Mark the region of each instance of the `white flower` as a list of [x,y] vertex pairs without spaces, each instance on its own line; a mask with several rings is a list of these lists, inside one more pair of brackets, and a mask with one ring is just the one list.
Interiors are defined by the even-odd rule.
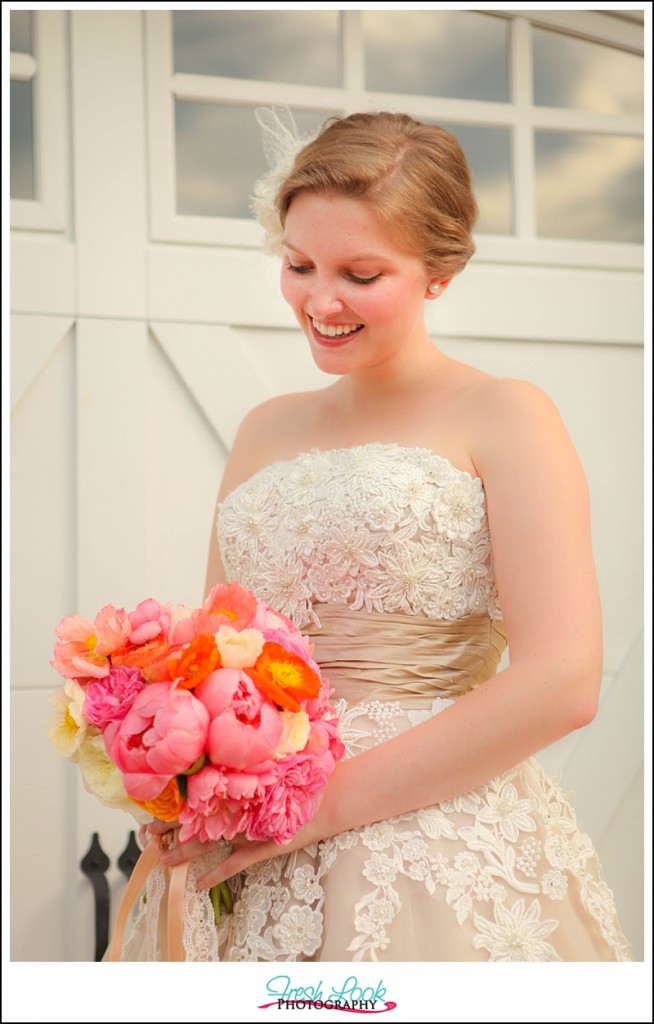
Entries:
[[377,822],[365,828],[362,834],[362,839],[366,847],[371,850],[378,851],[385,849],[392,845],[394,840],[395,834],[393,827],[386,822]]
[[79,749],[79,764],[85,788],[105,805],[127,811],[132,814],[139,822],[150,822],[153,816],[140,808],[129,798],[123,784],[122,773],[106,753],[104,739],[100,733],[96,732],[92,735],[88,731]]
[[568,886],[568,880],[559,870],[552,870],[543,875],[541,882],[541,888],[543,893],[554,900],[561,900],[565,898]]
[[58,753],[76,762],[79,756],[79,748],[86,735],[88,729],[93,729],[83,715],[83,707],[86,695],[82,686],[76,680],[68,679],[62,688],[57,689],[49,701],[55,709],[48,730],[49,738],[53,746]]
[[284,711],[279,712],[282,723],[282,732],[279,740],[275,748],[275,756],[279,758],[294,754],[304,749],[310,734],[311,724],[307,712],[302,709],[298,712]]
[[520,831],[533,832],[536,828],[535,822],[527,813],[534,810],[536,804],[530,799],[518,799],[517,790],[513,784],[505,784],[499,794],[488,792],[487,796],[488,806],[480,811],[477,816],[477,820],[481,822],[498,824],[501,833],[505,839],[515,842],[518,838]]
[[279,943],[279,947],[282,952],[295,954],[302,953],[306,956],[313,954],[319,946],[322,936],[322,915],[320,911],[314,910],[307,906],[300,907],[294,906],[284,913],[279,922],[273,929],[273,934]]
[[306,903],[310,903],[320,898],[322,891],[317,879],[314,869],[309,865],[304,865],[297,869],[294,873],[291,880],[291,887],[293,894],[297,899],[301,899]]
[[372,857],[367,861],[363,871],[363,876],[374,885],[384,886],[394,881],[397,874],[397,865],[393,860],[384,854],[377,853],[373,853]]
[[487,949],[490,955],[488,960],[504,962],[531,961],[556,961],[560,959],[551,944],[544,940],[558,927],[558,922],[554,920],[541,921],[538,901],[534,900],[527,911],[525,907],[525,901],[521,898],[509,909],[500,904],[494,906],[495,924],[475,913],[474,922],[479,933],[473,937],[473,946],[477,949]]
[[477,479],[458,476],[441,493],[439,503],[434,507],[433,516],[438,526],[449,540],[467,539],[480,528],[484,514],[481,482]]
[[221,625],[215,635],[216,644],[221,658],[222,666],[226,668],[239,669],[253,666],[262,652],[264,644],[264,637],[258,629],[244,629],[240,631],[226,625]]

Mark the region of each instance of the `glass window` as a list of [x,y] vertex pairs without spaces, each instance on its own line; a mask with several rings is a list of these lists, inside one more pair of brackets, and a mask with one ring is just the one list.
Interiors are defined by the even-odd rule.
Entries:
[[11,52],[17,52],[21,53],[32,54],[32,36],[31,15],[29,11],[12,11],[10,17],[10,46]]
[[253,12],[179,11],[173,13],[174,71],[188,73],[335,87],[341,85],[340,48],[340,20],[338,11],[259,11]]
[[[252,107],[223,104],[201,103],[177,100],[175,104],[176,150],[177,158],[177,210],[178,214],[235,217],[250,217],[250,197],[255,180],[266,171],[261,132]],[[293,114],[300,134],[317,129],[331,113],[327,111],[294,110]]]
[[508,19],[466,11],[447,12],[427,11],[366,11],[362,14],[367,90],[506,102],[509,97],[508,74]]
[[636,138],[550,131],[538,131],[535,136],[536,158],[536,201],[538,232],[541,237],[622,242],[643,242],[643,141]]
[[35,199],[34,151],[32,113],[32,81],[17,81],[10,82],[10,195],[11,199],[31,200]]
[[457,137],[467,156],[473,179],[474,188],[480,212],[479,220],[474,233],[511,234],[513,229],[511,174],[511,139],[509,129],[449,124],[444,126]]
[[533,43],[534,103],[538,106],[561,107],[607,113],[643,113],[643,59],[638,55],[598,43],[539,28],[533,28]]

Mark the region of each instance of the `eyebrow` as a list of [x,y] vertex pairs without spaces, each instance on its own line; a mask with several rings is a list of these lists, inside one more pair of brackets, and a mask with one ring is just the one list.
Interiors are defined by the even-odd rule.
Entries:
[[[363,253],[355,257],[349,258],[345,261],[349,264],[352,264],[361,262],[378,261],[388,262],[388,257],[382,256],[378,254],[370,253]],[[283,245],[294,252],[299,254],[303,254],[303,250],[299,249],[286,239],[283,240]]]

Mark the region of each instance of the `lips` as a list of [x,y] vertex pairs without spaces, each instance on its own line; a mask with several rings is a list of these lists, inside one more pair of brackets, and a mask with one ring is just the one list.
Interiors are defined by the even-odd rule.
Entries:
[[312,332],[314,337],[320,344],[328,346],[337,346],[343,344],[363,329],[364,325],[355,323],[337,324],[329,324],[321,321],[317,321],[310,317],[309,319],[312,327]]

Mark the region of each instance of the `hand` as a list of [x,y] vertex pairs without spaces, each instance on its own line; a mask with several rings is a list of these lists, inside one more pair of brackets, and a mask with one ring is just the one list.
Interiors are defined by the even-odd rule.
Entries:
[[[249,840],[243,835],[238,835],[230,842],[223,840],[212,842],[203,842],[198,839],[193,839],[181,844],[176,838],[162,854],[161,863],[170,867],[184,862],[194,857],[214,850],[225,849],[229,851],[224,859],[209,872],[197,879],[196,885],[198,889],[208,889],[226,880],[258,862],[288,854],[318,841],[318,837],[311,834],[311,821],[287,844],[281,845],[272,840],[258,841]],[[157,825],[166,825],[159,821]]]
[[168,822],[157,819],[139,827],[138,839],[144,849],[150,842],[155,841],[162,852],[169,848],[175,842],[180,824],[178,821]]

